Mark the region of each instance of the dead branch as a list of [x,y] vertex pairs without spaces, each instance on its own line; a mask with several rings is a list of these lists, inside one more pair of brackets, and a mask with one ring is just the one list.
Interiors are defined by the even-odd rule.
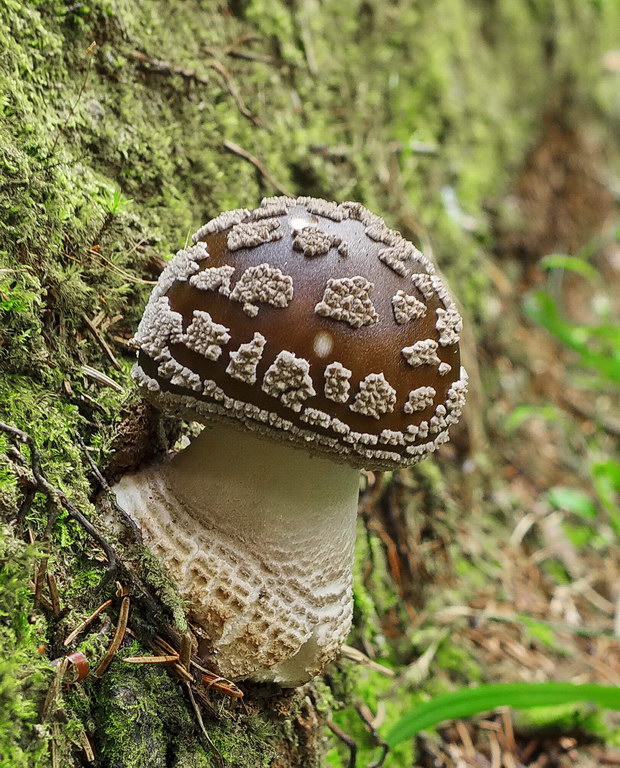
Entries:
[[17,441],[28,446],[30,453],[30,467],[34,480],[34,489],[46,495],[52,504],[59,506],[73,519],[79,523],[104,552],[112,570],[116,569],[118,561],[114,549],[83,514],[69,501],[63,492],[49,483],[41,467],[40,457],[33,440],[31,436],[25,432],[0,421],[0,430],[11,436]]
[[232,141],[224,140],[223,143],[226,149],[250,162],[261,174],[270,185],[283,195],[291,197],[291,195],[280,183],[276,181],[260,160]]
[[124,638],[128,619],[130,605],[130,601],[129,597],[125,595],[122,599],[117,626],[113,637],[103,658],[97,668],[93,673],[94,677],[99,678],[104,674],[119,648]]
[[214,755],[218,766],[218,768],[224,768],[224,761],[220,753],[215,746],[208,733],[205,727],[200,709],[196,701],[190,684],[186,683],[186,689],[202,734]]
[[[173,74],[203,85],[208,85],[210,81],[195,70],[182,67],[149,56],[137,50],[127,51],[127,56],[149,67],[151,71],[161,74]],[[221,76],[228,91],[233,98],[240,112],[257,126],[262,126],[260,119],[253,114],[245,104],[230,74],[223,64],[215,59],[206,62],[206,66],[215,70]]]
[[70,645],[82,631],[88,627],[102,612],[112,604],[112,599],[109,599],[101,605],[88,617],[82,622],[68,635],[63,644],[66,648]]
[[332,721],[327,721],[327,726],[334,735],[348,747],[350,754],[348,768],[356,768],[357,760],[357,744],[355,740]]
[[116,370],[121,371],[122,368],[111,349],[94,324],[88,317],[87,315],[83,315],[83,319],[87,328],[108,358]]

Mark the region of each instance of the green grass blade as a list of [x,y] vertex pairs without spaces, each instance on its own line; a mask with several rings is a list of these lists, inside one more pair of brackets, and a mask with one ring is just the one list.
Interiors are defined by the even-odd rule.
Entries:
[[422,730],[447,720],[466,717],[491,710],[499,706],[510,706],[516,708],[528,708],[584,701],[590,701],[610,709],[620,710],[620,687],[591,684],[552,683],[523,683],[483,685],[469,689],[463,689],[436,697],[420,705],[398,722],[388,734],[386,740],[391,748],[414,736]]

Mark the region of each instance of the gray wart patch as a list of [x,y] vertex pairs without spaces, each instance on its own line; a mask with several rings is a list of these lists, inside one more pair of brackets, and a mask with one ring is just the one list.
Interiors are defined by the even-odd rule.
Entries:
[[230,299],[242,303],[244,312],[251,317],[255,317],[259,310],[257,303],[265,303],[278,308],[284,308],[288,306],[293,297],[293,282],[292,277],[283,274],[280,269],[273,267],[266,263],[247,268],[230,294]]
[[227,238],[227,245],[230,251],[240,250],[238,249],[256,247],[263,244],[281,239],[283,235],[279,220],[275,219],[266,219],[264,220],[254,221],[237,224],[231,230]]
[[237,350],[230,352],[230,361],[226,369],[226,373],[232,377],[251,385],[255,383],[257,378],[256,371],[258,364],[261,359],[266,342],[266,340],[262,334],[255,332],[252,340],[247,343],[241,344]]
[[309,364],[307,360],[297,357],[291,352],[284,350],[279,353],[274,362],[267,370],[263,379],[262,388],[267,394],[278,399],[286,406],[296,411],[300,411],[304,400],[316,394],[309,372]]
[[352,371],[346,368],[339,362],[334,362],[326,367],[324,375],[325,379],[324,392],[326,398],[335,402],[344,403],[349,399],[350,381],[352,375]]
[[437,357],[438,342],[431,339],[427,339],[419,341],[408,347],[403,348],[401,351],[407,362],[410,366],[415,367],[427,364],[434,365],[441,365],[441,360]]
[[402,325],[414,320],[422,318],[426,313],[426,305],[411,295],[407,294],[400,289],[392,298],[392,305],[396,322]]
[[230,292],[230,284],[235,268],[228,265],[209,268],[191,276],[189,281],[190,285],[204,291],[217,291],[223,295],[228,296]]
[[350,408],[353,411],[379,419],[382,416],[393,411],[395,406],[396,398],[396,391],[387,381],[382,373],[377,374],[371,373],[366,376],[360,383],[358,392]]
[[374,287],[372,283],[362,276],[356,276],[352,278],[329,278],[322,300],[314,309],[317,314],[347,323],[353,328],[357,328],[367,325],[372,325],[378,321],[378,315],[368,293]]
[[292,245],[294,250],[302,252],[305,257],[314,257],[326,254],[333,248],[341,245],[342,239],[339,237],[328,233],[316,227],[305,227],[295,233]]
[[194,310],[192,321],[183,337],[183,343],[190,349],[197,352],[212,361],[218,360],[222,351],[222,346],[227,344],[230,339],[229,328],[215,322],[207,311]]

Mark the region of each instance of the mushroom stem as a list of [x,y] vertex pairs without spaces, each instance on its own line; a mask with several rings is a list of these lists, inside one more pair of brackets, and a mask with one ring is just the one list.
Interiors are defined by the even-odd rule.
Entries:
[[213,656],[208,662],[223,676],[273,682],[292,687],[310,680],[336,655],[350,630],[352,568],[359,475],[357,470],[279,443],[266,441],[222,424],[208,425],[191,444],[168,461],[123,477],[114,489],[119,503],[142,529],[146,542],[165,564],[188,603],[191,618],[205,630]]

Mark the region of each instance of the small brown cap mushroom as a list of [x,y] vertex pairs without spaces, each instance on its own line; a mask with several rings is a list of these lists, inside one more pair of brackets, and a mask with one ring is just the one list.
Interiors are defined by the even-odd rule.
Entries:
[[192,246],[177,253],[164,272],[151,297],[135,339],[140,354],[133,375],[150,399],[165,409],[201,422],[217,420],[242,426],[273,439],[285,440],[358,467],[390,469],[418,462],[448,439],[448,427],[459,419],[468,380],[460,364],[459,339],[462,323],[458,310],[433,265],[416,247],[357,202],[333,203],[310,197],[264,199],[258,209],[227,211],[197,231]]

